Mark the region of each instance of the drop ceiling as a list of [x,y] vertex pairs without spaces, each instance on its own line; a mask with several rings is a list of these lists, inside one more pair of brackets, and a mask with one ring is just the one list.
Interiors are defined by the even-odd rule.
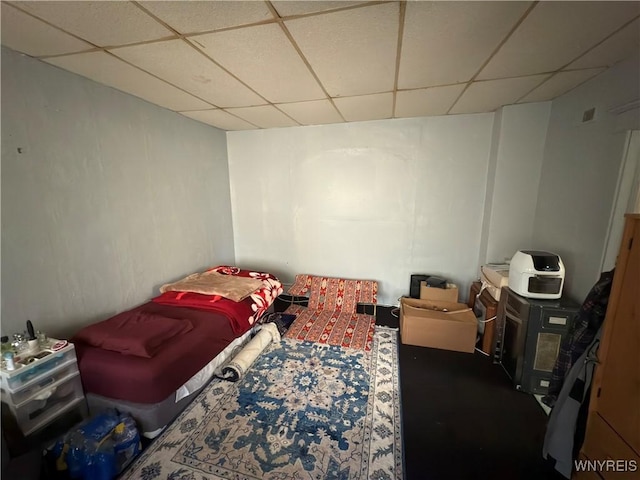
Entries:
[[226,131],[423,116],[491,112],[505,105],[552,100],[631,56],[640,57],[640,1],[553,1],[531,2],[499,1],[447,1],[372,1],[289,1],[2,1],[2,45]]

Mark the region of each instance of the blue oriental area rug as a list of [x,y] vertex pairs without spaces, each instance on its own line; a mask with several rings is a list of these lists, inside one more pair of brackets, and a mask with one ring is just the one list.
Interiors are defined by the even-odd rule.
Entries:
[[144,453],[130,467],[121,478],[150,480],[155,479],[255,479],[278,480],[326,479],[347,480],[355,479],[398,480],[403,479],[403,462],[399,389],[397,331],[377,326],[371,352],[288,339],[269,345],[241,380],[235,383],[214,380]]

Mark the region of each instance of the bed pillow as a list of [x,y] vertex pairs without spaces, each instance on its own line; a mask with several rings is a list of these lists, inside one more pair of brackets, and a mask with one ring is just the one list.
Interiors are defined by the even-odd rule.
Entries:
[[157,354],[165,343],[171,341],[174,337],[187,333],[193,329],[193,325],[189,320],[171,318],[144,312],[123,314],[87,327],[74,336],[74,340],[83,342],[96,347],[121,353],[140,357],[151,358]]

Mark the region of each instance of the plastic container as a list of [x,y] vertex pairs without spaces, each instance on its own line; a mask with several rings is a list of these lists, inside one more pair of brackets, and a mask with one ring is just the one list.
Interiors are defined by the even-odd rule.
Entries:
[[69,439],[69,448],[66,457],[66,462],[68,470],[68,474],[71,479],[80,479],[84,476],[85,464],[85,445],[84,438],[80,432],[77,431],[72,433]]
[[116,426],[112,435],[116,462],[116,467],[117,473],[121,473],[138,454],[141,449],[140,437],[134,420],[129,416],[123,416],[122,421]]
[[21,388],[51,374],[51,372],[62,365],[77,361],[73,344],[69,344],[58,351],[54,351],[50,349],[45,349],[33,355],[18,355],[14,358],[15,366],[15,370],[9,371],[3,368],[1,371],[1,388],[6,391],[15,392]]
[[28,399],[18,404],[7,404],[10,410],[16,419],[24,435],[28,435],[32,433],[48,423],[55,418],[74,407],[84,400],[84,396],[79,371],[67,377],[62,379],[39,391]]
[[51,462],[51,467],[57,472],[65,472],[68,470],[67,459],[67,455],[69,448],[68,439],[66,435],[65,438],[59,438],[55,443],[53,447],[48,451],[46,456]]
[[95,475],[95,461],[98,447],[98,443],[90,439],[83,436],[84,446],[84,454],[82,460],[82,474],[81,478],[84,480],[92,480]]
[[90,475],[86,478],[93,480],[112,480],[117,474],[116,458],[114,450],[114,445],[112,439],[107,439],[101,444],[96,453],[93,463],[93,468]]
[[78,429],[85,438],[89,438],[96,442],[101,442],[106,437],[112,434],[115,427],[119,424],[120,420],[119,416],[114,411],[101,414],[94,417],[84,424]]
[[47,455],[55,462],[57,471],[62,472],[66,471],[64,478],[70,478],[74,480],[112,480],[117,477],[141,451],[140,437],[135,422],[132,417],[127,414],[120,414],[111,409],[82,422],[60,439],[47,451]]
[[8,336],[3,336],[1,337],[0,338],[0,353],[4,354],[6,352],[13,351],[13,349],[10,343],[9,344],[9,340]]
[[72,359],[50,372],[48,375],[40,376],[20,387],[14,391],[8,389],[2,388],[3,397],[3,401],[10,404],[17,405],[22,403],[47,388],[67,378],[71,378],[79,373],[76,361]]
[[113,442],[109,436],[104,437],[102,441],[98,442],[84,436],[85,446],[85,451],[83,473],[83,480],[111,480],[115,478],[116,474],[115,455],[114,453]]
[[3,353],[2,357],[5,363],[5,366],[6,370],[11,371],[15,370],[14,356],[13,352],[9,351],[5,351],[7,352]]

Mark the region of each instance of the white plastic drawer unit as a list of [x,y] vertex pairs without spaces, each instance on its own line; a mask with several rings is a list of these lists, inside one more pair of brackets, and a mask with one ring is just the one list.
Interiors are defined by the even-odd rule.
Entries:
[[14,393],[23,388],[36,382],[44,377],[51,375],[52,371],[64,365],[76,362],[75,348],[73,344],[69,344],[56,352],[46,349],[32,356],[17,357],[15,364],[15,370],[9,372],[3,367],[1,371],[1,386],[3,391],[8,391]]
[[76,359],[75,350],[73,344],[69,344],[59,350],[44,349],[31,355],[23,355],[16,358],[15,370],[7,371],[4,364],[1,370],[1,392],[2,400],[9,408],[25,436],[30,434],[43,427],[59,416],[84,402],[84,395]]
[[72,409],[85,400],[79,373],[77,370],[55,381],[50,385],[38,391],[32,396],[17,404],[8,406],[25,436],[30,434],[49,423],[63,413]]
[[14,405],[22,404],[31,397],[44,390],[61,380],[65,378],[69,378],[74,374],[79,372],[75,358],[70,358],[56,368],[45,372],[37,376],[33,377],[29,381],[24,383],[13,391],[8,388],[2,388],[2,400],[9,404]]

